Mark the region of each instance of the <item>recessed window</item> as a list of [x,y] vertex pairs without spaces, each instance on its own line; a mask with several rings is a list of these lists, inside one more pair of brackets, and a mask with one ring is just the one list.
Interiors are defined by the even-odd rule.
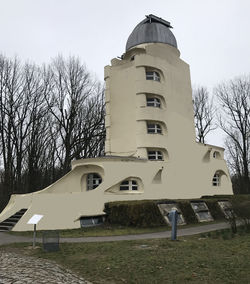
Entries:
[[127,180],[123,181],[120,185],[120,190],[138,190],[138,185],[136,180]]
[[163,160],[163,155],[161,151],[148,151],[148,159],[151,160]]
[[162,130],[160,124],[148,123],[147,126],[147,132],[150,134],[161,134],[162,132]]
[[101,184],[102,180],[101,176],[99,174],[95,173],[89,173],[87,176],[87,190],[92,190],[96,188]]
[[159,98],[153,97],[147,97],[147,106],[152,107],[156,107],[160,108],[161,107],[161,103]]
[[81,227],[88,227],[97,226],[103,224],[104,220],[104,217],[102,216],[90,216],[86,217],[81,217],[80,220]]
[[220,184],[220,175],[217,173],[215,173],[212,180],[212,185],[215,186],[219,186]]
[[215,158],[219,159],[220,157],[220,153],[218,151],[214,151],[213,154],[213,158]]
[[160,76],[158,72],[154,71],[146,71],[146,80],[152,80],[160,82]]

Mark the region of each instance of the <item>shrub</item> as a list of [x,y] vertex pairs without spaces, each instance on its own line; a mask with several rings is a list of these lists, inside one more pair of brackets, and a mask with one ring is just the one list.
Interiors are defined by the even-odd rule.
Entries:
[[187,224],[197,223],[198,221],[194,212],[189,201],[187,200],[179,200],[178,203],[180,209],[182,213]]
[[225,219],[225,217],[217,201],[218,201],[220,200],[208,199],[206,200],[204,200],[207,205],[209,210],[211,214],[215,221],[216,220],[220,220]]
[[106,222],[110,224],[117,224],[125,226],[148,227],[154,227],[166,225],[166,224],[158,208],[156,203],[153,201],[127,201],[125,202],[118,202],[106,203],[104,211],[105,211],[107,215]]
[[[112,224],[116,224],[124,226],[136,226],[141,227],[152,226],[161,226],[166,224],[157,206],[158,203],[162,203],[177,202],[187,224],[197,223],[198,221],[189,201],[191,200],[175,200],[164,199],[160,200],[152,200],[128,201],[105,203],[105,211],[107,215],[106,222]],[[211,214],[215,220],[224,220],[225,218],[223,213],[217,202],[227,199],[230,202],[236,206],[234,209],[238,217],[242,219],[245,223],[250,222],[250,195],[239,195],[235,196],[229,195],[228,196],[222,195],[218,196],[205,196],[200,199],[192,200],[197,202],[202,201],[206,203]],[[236,223],[235,215],[232,215],[232,218],[227,219],[231,226],[233,232],[237,232]]]
[[232,203],[232,207],[233,211],[237,217],[241,220],[242,220],[246,227],[250,225],[250,201],[248,200],[243,201],[237,200],[233,200]]

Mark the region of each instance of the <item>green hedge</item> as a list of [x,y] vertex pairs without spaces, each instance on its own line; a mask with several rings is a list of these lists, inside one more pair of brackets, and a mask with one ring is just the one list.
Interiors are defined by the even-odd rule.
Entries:
[[204,200],[207,205],[209,210],[211,214],[215,221],[216,220],[224,220],[225,218],[224,214],[221,209],[219,205],[218,206],[218,201],[227,200],[229,199],[220,199],[216,200],[212,199],[207,199],[205,200]]
[[167,199],[161,200],[147,200],[135,201],[113,202],[105,204],[105,211],[107,215],[106,222],[112,224],[116,224],[126,226],[149,227],[160,226],[167,225],[159,210],[157,204],[161,203],[174,202],[178,204],[180,209],[187,224],[193,224],[198,222],[195,214],[190,204],[190,201],[197,201],[195,202],[204,201],[207,205],[209,210],[214,220],[225,220],[224,215],[219,206],[217,202],[227,200],[231,202],[237,201],[238,203],[250,200],[250,195],[239,195],[235,196],[225,195],[215,196],[205,196],[199,199],[191,200],[171,200]]
[[198,221],[194,212],[192,208],[189,200],[181,200],[177,201],[178,204],[180,209],[187,224],[191,224],[199,222]]
[[104,211],[105,211],[107,215],[106,222],[110,224],[117,224],[125,226],[148,227],[156,227],[166,225],[166,224],[158,208],[156,203],[152,201],[128,201],[126,202],[118,202],[106,203]]

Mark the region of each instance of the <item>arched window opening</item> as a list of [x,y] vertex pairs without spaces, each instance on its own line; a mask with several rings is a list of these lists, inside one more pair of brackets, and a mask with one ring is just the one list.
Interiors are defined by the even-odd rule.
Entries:
[[89,173],[87,176],[87,190],[92,190],[96,188],[102,183],[102,179],[100,175],[96,173]]
[[138,190],[138,185],[136,180],[126,180],[122,182],[121,182],[120,186],[120,190]]
[[219,186],[220,184],[220,175],[217,173],[215,173],[212,180],[212,185],[215,186]]
[[146,98],[147,102],[147,106],[150,107],[156,107],[160,108],[161,106],[161,102],[159,98],[155,97],[148,97]]
[[213,158],[220,159],[221,157],[220,153],[218,151],[214,151],[213,154]]
[[146,71],[146,80],[151,80],[160,82],[160,74],[158,72],[154,71]]
[[162,133],[162,129],[160,125],[161,124],[153,123],[147,123],[147,132],[150,134],[160,134]]
[[151,160],[163,160],[163,155],[161,151],[156,151],[150,150],[152,151],[148,151],[148,159]]

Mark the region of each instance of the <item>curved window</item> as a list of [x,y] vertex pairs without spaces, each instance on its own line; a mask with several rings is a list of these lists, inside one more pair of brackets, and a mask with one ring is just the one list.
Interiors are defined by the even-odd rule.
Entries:
[[150,134],[161,134],[162,132],[162,130],[160,124],[152,123],[147,123],[147,132]]
[[217,159],[221,158],[220,153],[218,151],[214,151],[213,154],[213,158],[217,158]]
[[163,160],[163,155],[161,151],[148,151],[148,159],[151,160]]
[[215,173],[212,180],[212,185],[215,186],[219,186],[220,184],[220,175],[217,173]]
[[154,71],[146,71],[146,80],[152,80],[160,82],[160,74],[158,72]]
[[161,103],[159,98],[153,97],[148,97],[146,98],[147,102],[147,106],[152,107],[156,107],[160,108],[161,107]]
[[102,180],[101,176],[99,174],[95,173],[89,173],[87,176],[87,190],[92,190],[96,188],[101,184]]
[[136,180],[127,180],[123,181],[120,185],[120,190],[138,190],[138,185]]

